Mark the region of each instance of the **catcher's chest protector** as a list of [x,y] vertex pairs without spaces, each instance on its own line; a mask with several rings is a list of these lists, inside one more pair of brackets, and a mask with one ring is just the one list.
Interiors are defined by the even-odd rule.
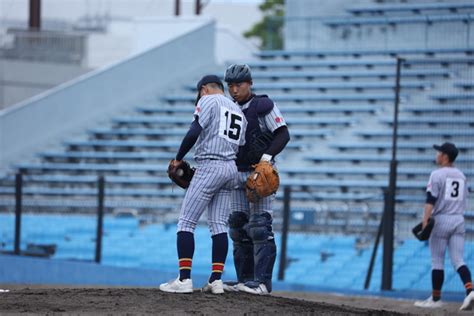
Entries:
[[257,107],[259,100],[259,96],[255,96],[250,102],[249,106],[243,110],[243,112],[247,120],[246,139],[246,145],[244,145],[243,150],[239,151],[237,159],[237,166],[249,166],[249,163],[246,158],[246,153],[248,149],[253,133],[257,132],[260,135],[261,131],[258,118],[259,116],[257,111]]

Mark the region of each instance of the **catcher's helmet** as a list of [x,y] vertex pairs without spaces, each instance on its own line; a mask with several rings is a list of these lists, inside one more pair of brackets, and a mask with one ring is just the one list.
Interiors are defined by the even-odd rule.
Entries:
[[225,75],[225,79],[224,80],[228,83],[233,83],[248,82],[252,81],[251,73],[250,68],[248,65],[244,64],[240,65],[236,64],[233,64],[227,68]]

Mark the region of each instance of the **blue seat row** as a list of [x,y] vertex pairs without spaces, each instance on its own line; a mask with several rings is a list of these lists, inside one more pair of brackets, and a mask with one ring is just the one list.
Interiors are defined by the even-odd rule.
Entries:
[[[353,105],[355,104],[341,104],[337,106],[331,105],[301,105],[295,106],[282,104],[284,105],[279,105],[279,109],[285,114],[304,113],[327,113],[336,112],[340,113],[342,112],[346,113],[365,112],[374,112],[379,108],[375,105],[367,104]],[[167,108],[170,107],[176,108],[178,114],[183,109],[189,112],[189,105],[175,105],[173,106],[165,106],[140,108],[138,109],[140,112],[145,113],[152,115],[162,115],[167,112],[168,112]],[[176,128],[171,130],[171,132],[162,131],[165,133],[174,133],[174,131],[185,130]],[[101,131],[105,129],[93,129],[92,132]],[[120,134],[122,130],[120,129],[113,129],[117,130],[116,133]],[[149,131],[149,128],[144,130]]]
[[[413,138],[411,137],[444,137],[467,136],[474,136],[474,129],[455,130],[451,129],[435,129],[431,130],[421,129],[414,129],[405,128],[397,131],[398,136]],[[392,137],[394,131],[386,130],[372,130],[374,129],[365,131],[359,130],[354,132],[355,135],[361,136],[366,138],[379,137]]]
[[[395,89],[395,82],[377,82],[301,82],[285,82],[257,83],[253,84],[253,89],[257,91],[264,90],[281,90],[288,91],[296,89],[307,90],[318,90],[322,91],[331,90],[354,90],[359,91],[380,89],[378,90]],[[421,82],[417,81],[413,82],[405,81],[401,83],[401,89],[427,89],[432,87],[433,83]],[[195,90],[195,86],[187,86],[188,89]]]
[[[331,174],[346,175],[355,175],[359,174],[368,175],[389,175],[389,167],[377,167],[371,166],[367,167],[361,166],[349,166],[345,167],[337,166],[303,166],[299,167],[289,166],[279,166],[279,172],[286,174],[292,175],[296,174],[300,175],[311,174],[311,175],[318,174],[333,175]],[[409,167],[399,167],[396,172],[400,175],[429,175],[432,169]],[[367,146],[364,144],[352,143],[350,144],[335,144],[334,147],[341,148],[378,148],[376,144],[368,144]],[[380,143],[379,146],[391,148],[391,143]],[[474,174],[474,170],[465,170],[466,175]],[[407,148],[412,148],[413,144],[409,143]],[[423,148],[425,148],[427,144],[422,144]],[[474,148],[474,144],[470,145]]]
[[416,23],[423,23],[430,24],[438,22],[459,22],[466,23],[464,22],[474,21],[474,15],[470,14],[446,14],[444,15],[433,15],[411,16],[396,16],[374,17],[349,17],[331,18],[324,21],[324,24],[330,27],[349,26],[382,25],[413,24]]
[[84,160],[88,159],[97,160],[148,160],[160,159],[169,160],[175,158],[175,153],[169,152],[113,152],[91,151],[67,151],[63,152],[42,152],[38,153],[38,156],[46,160]]
[[462,93],[464,94],[441,94],[431,95],[430,98],[438,101],[442,103],[444,103],[450,101],[466,100],[470,101],[474,101],[474,94]]
[[413,112],[415,114],[420,114],[436,112],[459,113],[471,112],[474,111],[474,106],[467,104],[443,104],[438,106],[431,104],[433,105],[403,105],[402,108],[405,111]]
[[[319,79],[342,79],[346,80],[358,78],[380,78],[378,79],[392,78],[396,77],[396,72],[394,68],[393,70],[373,70],[369,71],[365,70],[361,71],[325,71],[327,72],[305,70],[297,71],[254,71],[251,76],[256,79],[306,79],[310,80]],[[401,71],[401,76],[404,78],[425,78],[448,77],[453,74],[449,70],[443,69],[409,69]]]
[[[189,129],[170,129],[148,128],[140,128],[118,129],[112,129],[102,128],[100,129],[95,129],[88,131],[93,135],[100,138],[104,136],[109,137],[117,136],[122,137],[145,136],[151,136],[155,137],[166,136],[179,136],[183,137]],[[315,130],[301,129],[292,129],[291,134],[294,136],[326,136],[331,135],[333,131],[329,129],[319,129]],[[374,107],[366,107],[362,106],[361,109],[354,107],[354,111],[375,111]],[[294,110],[301,110],[301,108],[299,107]],[[344,112],[350,110],[342,108],[346,110]]]
[[[464,124],[474,126],[474,119],[469,116],[462,116],[458,117],[452,116],[447,117],[443,116],[401,116],[397,119],[399,124],[411,124],[415,123],[420,124],[418,123],[433,124],[433,125],[440,124]],[[380,119],[381,122],[388,124],[393,124],[393,118],[385,117]]]
[[420,11],[443,11],[448,10],[451,12],[456,12],[460,10],[467,9],[474,9],[474,4],[471,2],[436,2],[426,3],[422,2],[408,3],[392,4],[388,4],[369,6],[356,6],[348,8],[347,11],[355,15],[367,13],[376,14],[381,14],[397,12],[407,12],[411,13],[420,14]]
[[387,49],[338,49],[316,50],[312,49],[300,50],[265,50],[257,52],[256,55],[261,58],[273,58],[280,57],[284,58],[299,57],[312,57],[321,58],[337,56],[351,56],[355,57],[366,56],[387,56],[416,55],[425,55],[429,56],[447,54],[461,54],[472,55],[474,52],[474,48],[454,48],[409,48]]
[[[272,95],[272,99],[276,102],[297,102],[295,103],[306,102],[325,101],[338,102],[359,101],[366,102],[389,101],[393,101],[393,93],[382,93],[378,94],[370,93],[363,94],[288,94]],[[191,95],[171,95],[163,97],[164,101],[172,103],[179,102],[186,102],[191,103],[195,102],[195,96]]]
[[98,164],[90,163],[86,164],[68,163],[22,163],[14,166],[21,171],[33,170],[46,171],[92,171],[96,172],[107,171],[117,171],[132,172],[136,171],[155,172],[159,172],[163,173],[167,170],[168,166],[167,164]]
[[[338,150],[357,149],[367,149],[371,150],[376,149],[381,150],[392,149],[392,143],[388,141],[384,142],[371,142],[364,142],[356,143],[358,142],[344,143],[342,142],[331,144],[330,147],[340,149]],[[427,144],[426,142],[397,142],[397,148],[402,149],[406,149],[427,150],[432,149],[431,144]],[[457,143],[456,146],[461,150],[470,150],[474,149],[474,143]]]
[[[77,200],[77,196],[62,196],[58,199],[48,197],[43,199],[23,197],[22,205],[30,207],[59,208],[72,208],[82,210],[88,209],[96,211],[97,207],[97,198],[92,196],[88,199],[82,198]],[[104,207],[113,209],[118,208],[124,208],[143,209],[168,212],[176,210],[177,204],[172,204],[164,203],[161,201],[134,200],[128,199],[105,199],[104,203]],[[13,194],[4,192],[7,195],[11,195],[11,198],[0,199],[0,206],[11,207],[15,207],[15,200]]]
[[457,81],[459,82],[455,82],[454,85],[456,87],[461,88],[465,90],[470,90],[474,89],[474,82],[470,81]]
[[[263,69],[272,68],[293,68],[296,70],[305,69],[313,67],[326,67],[332,69],[336,69],[340,67],[363,67],[367,68],[382,67],[395,67],[396,63],[394,59],[379,60],[373,59],[368,59],[364,60],[358,59],[342,59],[340,60],[259,60],[246,62],[250,67]],[[442,58],[433,58],[427,59],[411,58],[407,60],[402,64],[405,68],[407,66],[428,65],[433,65],[443,67],[456,64],[473,64],[474,62],[472,58],[460,57],[451,57],[449,58],[446,57]]]

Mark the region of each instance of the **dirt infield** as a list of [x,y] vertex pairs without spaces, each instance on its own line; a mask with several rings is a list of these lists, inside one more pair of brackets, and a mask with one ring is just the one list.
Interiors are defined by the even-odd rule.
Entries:
[[[379,299],[360,297],[349,297],[308,293],[276,293],[270,296],[257,296],[244,293],[228,293],[221,295],[206,294],[196,291],[192,294],[172,294],[164,293],[156,289],[132,288],[19,288],[14,288],[8,293],[0,293],[0,314],[4,315],[21,313],[46,315],[57,314],[65,315],[70,314],[76,315],[80,314],[109,315],[123,314],[136,315],[150,314],[171,315],[452,315],[458,309],[458,304],[448,304],[446,308],[433,313],[413,307],[413,302],[404,302],[385,299]],[[467,313],[458,313],[463,316]]]

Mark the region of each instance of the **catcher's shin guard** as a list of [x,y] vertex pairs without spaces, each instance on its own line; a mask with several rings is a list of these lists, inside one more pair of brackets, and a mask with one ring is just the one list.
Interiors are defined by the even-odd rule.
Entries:
[[234,264],[236,271],[237,279],[239,283],[244,283],[253,280],[254,276],[254,251],[253,244],[249,241],[247,242],[234,242],[233,245],[234,249],[233,250]]
[[276,257],[276,247],[274,239],[261,243],[256,243],[254,246],[254,257],[255,265],[254,263],[255,275],[255,280],[266,285],[268,292],[272,292],[272,275]]
[[253,244],[245,229],[248,223],[248,215],[243,212],[232,212],[229,217],[229,235],[233,242],[233,250],[234,264],[238,282],[243,283],[254,279],[254,265]]
[[266,284],[268,292],[271,292],[272,285],[271,284],[273,269],[276,257],[276,247],[273,236],[272,227],[272,219],[270,214],[266,212],[253,214],[249,220],[248,229],[249,235],[252,239],[254,246],[254,275],[255,281]]

